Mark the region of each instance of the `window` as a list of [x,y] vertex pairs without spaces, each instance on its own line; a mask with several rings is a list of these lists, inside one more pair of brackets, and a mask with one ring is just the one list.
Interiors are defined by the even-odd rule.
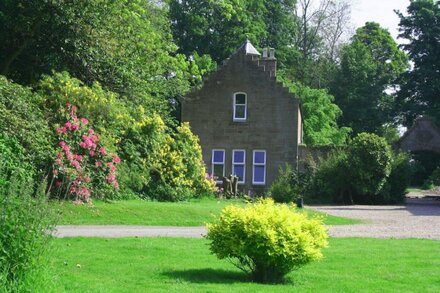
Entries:
[[247,115],[247,97],[245,93],[235,93],[234,96],[233,121],[237,121],[240,122],[246,121]]
[[223,177],[225,171],[224,167],[225,159],[225,150],[219,149],[213,149],[212,152],[212,173],[217,182],[222,182],[221,177]]
[[266,151],[264,150],[254,150],[253,153],[253,178],[252,183],[256,185],[263,185],[265,184],[266,174]]
[[238,183],[244,183],[245,181],[245,162],[246,158],[245,154],[245,150],[233,150],[232,157],[232,174],[238,176]]

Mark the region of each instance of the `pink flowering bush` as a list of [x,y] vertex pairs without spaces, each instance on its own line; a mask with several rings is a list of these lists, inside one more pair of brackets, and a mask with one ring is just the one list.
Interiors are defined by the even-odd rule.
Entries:
[[85,118],[77,118],[77,107],[67,103],[66,108],[60,110],[59,112],[66,122],[55,130],[58,136],[58,152],[54,163],[53,174],[55,182],[55,189],[59,197],[70,198],[74,199],[75,203],[89,202],[92,192],[95,197],[102,198],[110,197],[115,191],[119,189],[119,184],[117,178],[117,166],[121,161],[119,157],[115,154],[111,154],[100,142],[100,136],[89,125],[89,121]]

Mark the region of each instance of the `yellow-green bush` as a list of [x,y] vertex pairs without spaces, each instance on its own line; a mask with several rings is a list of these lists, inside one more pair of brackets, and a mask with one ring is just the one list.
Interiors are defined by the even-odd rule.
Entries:
[[249,205],[243,208],[235,206],[228,206],[222,212],[217,222],[213,224],[208,224],[208,230],[207,239],[211,240],[210,249],[219,259],[229,259],[239,268],[251,274],[252,280],[260,282],[280,282],[287,273],[309,262],[323,257],[321,249],[327,246],[327,231],[319,218],[309,219],[305,214],[294,211],[293,207],[285,204],[275,204],[272,199],[265,199]]

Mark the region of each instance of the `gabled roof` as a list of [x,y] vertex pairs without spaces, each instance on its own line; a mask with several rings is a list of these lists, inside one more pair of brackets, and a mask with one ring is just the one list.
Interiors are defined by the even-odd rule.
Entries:
[[240,46],[239,50],[244,50],[245,54],[248,55],[257,55],[257,56],[261,55],[257,50],[251,43],[249,40],[247,40]]

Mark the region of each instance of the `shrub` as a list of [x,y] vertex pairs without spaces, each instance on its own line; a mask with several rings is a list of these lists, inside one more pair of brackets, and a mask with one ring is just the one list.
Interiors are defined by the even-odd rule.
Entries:
[[24,149],[24,153],[26,161],[33,165],[37,175],[43,175],[48,172],[54,155],[53,148],[54,136],[48,125],[47,121],[43,112],[40,108],[43,100],[39,95],[35,94],[28,88],[14,83],[1,76],[0,77],[0,133],[15,139]]
[[117,170],[116,165],[120,163],[120,159],[117,155],[108,153],[107,149],[101,145],[99,134],[95,133],[93,129],[88,126],[89,122],[87,118],[78,118],[76,112],[76,106],[68,104],[65,109],[58,111],[65,116],[66,121],[63,126],[56,129],[59,139],[59,151],[56,157],[53,173],[56,183],[57,190],[60,195],[62,191],[75,197],[75,201],[79,203],[82,201],[87,202],[93,191],[96,197],[105,198],[109,198],[112,193],[120,187],[116,177]]
[[379,193],[391,171],[392,155],[391,149],[385,139],[374,134],[366,133],[360,133],[353,140],[350,145],[347,159],[348,167],[347,179],[352,185],[353,198],[356,203],[370,203],[375,201],[375,196]]
[[250,274],[253,280],[260,282],[281,282],[287,273],[311,261],[322,258],[321,248],[327,247],[327,232],[319,219],[308,219],[305,214],[295,212],[285,204],[280,205],[274,204],[273,199],[265,199],[245,207],[229,206],[222,211],[217,223],[208,224],[208,230],[207,239],[211,240],[210,249],[219,259],[229,259],[240,269]]
[[282,203],[287,203],[296,201],[298,199],[303,197],[304,193],[304,189],[307,183],[306,173],[300,173],[293,169],[290,165],[286,164],[283,169],[281,166],[279,169],[279,175],[269,188],[269,195],[273,198],[275,202]]
[[42,182],[37,190],[35,190],[32,177],[29,173],[31,169],[30,165],[15,160],[24,158],[23,151],[16,141],[0,139],[0,259],[0,288],[5,288],[7,292],[18,292],[47,291],[47,284],[44,272],[48,247],[49,233],[53,225],[45,195],[46,181]]
[[385,184],[380,192],[376,198],[376,203],[389,204],[403,203],[405,198],[406,188],[409,186],[411,178],[411,168],[410,164],[409,155],[405,153],[398,153],[393,155],[390,174]]

